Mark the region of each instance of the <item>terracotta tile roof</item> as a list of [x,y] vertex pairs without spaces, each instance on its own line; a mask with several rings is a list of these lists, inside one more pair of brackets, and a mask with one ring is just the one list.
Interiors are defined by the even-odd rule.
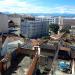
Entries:
[[59,40],[63,35],[65,33],[61,33],[59,34],[55,34],[50,36],[51,38],[55,40]]
[[46,42],[46,40],[36,39],[38,40],[32,39],[31,41],[33,46],[41,45],[42,44]]

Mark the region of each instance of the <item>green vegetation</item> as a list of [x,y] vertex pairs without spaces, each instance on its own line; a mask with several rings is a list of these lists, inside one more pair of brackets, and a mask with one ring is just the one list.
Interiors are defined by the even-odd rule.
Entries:
[[66,25],[59,31],[62,32],[70,33],[70,31],[68,31],[72,28],[71,27],[70,25]]
[[54,32],[56,34],[57,34],[59,29],[59,25],[57,24],[50,24],[49,26],[50,30]]

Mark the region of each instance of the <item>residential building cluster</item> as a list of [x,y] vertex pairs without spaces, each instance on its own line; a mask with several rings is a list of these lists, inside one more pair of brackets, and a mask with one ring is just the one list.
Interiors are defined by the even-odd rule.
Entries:
[[[14,14],[16,15],[10,15],[0,14],[0,34],[1,32],[0,39],[0,74],[3,75],[41,75],[39,74],[46,75],[75,75],[75,37],[73,37],[71,36],[75,34],[75,19],[74,17],[70,17],[54,16],[32,16],[20,15]],[[60,34],[54,34],[49,35],[49,31],[49,25],[51,24],[58,24],[61,30],[64,26],[69,25],[71,26],[70,33],[60,32],[58,33]],[[44,37],[49,36],[47,39],[41,37]]]
[[[21,29],[18,29],[21,31],[19,33],[25,37],[30,38],[36,38],[44,36],[47,36],[48,35],[49,25],[52,24],[58,24],[60,28],[60,31],[64,26],[68,25],[72,26],[70,27],[73,28],[75,26],[75,18],[73,17],[69,17],[55,16],[38,16],[32,17],[34,16],[29,16],[23,15],[25,16],[21,15],[23,16],[15,14],[11,15],[0,14],[0,23],[1,23],[0,27],[1,25],[0,29],[1,27],[0,32],[1,32],[5,33],[3,32],[7,33],[9,30],[13,29],[12,30],[14,29],[10,27],[15,26],[19,26],[17,27]],[[35,18],[35,20],[32,20],[26,19],[26,17],[31,18]],[[71,31],[71,33],[75,34],[73,32],[75,31],[73,29]],[[11,28],[8,28],[9,27]]]

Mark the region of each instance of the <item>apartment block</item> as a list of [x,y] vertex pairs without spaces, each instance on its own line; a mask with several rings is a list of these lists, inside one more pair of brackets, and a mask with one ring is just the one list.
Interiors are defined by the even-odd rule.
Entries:
[[48,35],[49,25],[47,21],[45,21],[37,20],[39,21],[35,20],[27,20],[25,19],[21,24],[21,35],[22,35],[28,38],[39,38],[43,36],[47,36]]
[[51,24],[58,24],[59,18],[55,16],[39,16],[35,18],[37,19],[35,20],[39,19],[44,21],[48,21],[50,25]]

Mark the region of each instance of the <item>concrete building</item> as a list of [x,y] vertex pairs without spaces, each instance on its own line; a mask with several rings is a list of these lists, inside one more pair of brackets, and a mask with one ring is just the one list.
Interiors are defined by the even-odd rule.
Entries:
[[39,16],[35,18],[37,19],[36,20],[40,19],[41,20],[50,22],[48,23],[50,24],[58,24],[59,18],[55,16]]
[[1,32],[6,33],[8,32],[8,16],[4,14],[0,14],[0,32],[3,33]]
[[28,38],[39,38],[43,36],[47,36],[48,34],[49,29],[48,31],[49,28],[49,25],[47,21],[45,21],[37,20],[39,21],[35,20],[26,20],[26,19],[22,22],[21,27],[21,35],[22,35]]
[[52,16],[48,16],[50,17],[45,17],[44,20],[48,20],[49,22],[50,25],[51,23],[54,24],[58,24],[58,17]]
[[[58,29],[62,29],[62,25],[63,21],[61,17],[57,16],[39,16],[35,18],[36,20],[47,21],[48,21],[49,26],[51,24],[58,24],[60,28]],[[52,32],[51,31],[50,29],[49,31],[50,35],[49,33],[50,36]]]
[[8,22],[13,21],[15,23],[13,24],[20,27],[21,23],[21,16],[15,15],[9,15],[8,18]]

